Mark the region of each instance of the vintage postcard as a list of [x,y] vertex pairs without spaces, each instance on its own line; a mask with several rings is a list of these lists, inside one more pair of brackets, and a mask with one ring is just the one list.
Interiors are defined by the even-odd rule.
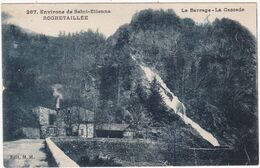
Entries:
[[6,4],[1,5],[2,24],[3,117],[3,162],[5,167],[40,167],[157,166],[259,165],[258,122],[257,65],[257,3],[137,3],[25,4]]

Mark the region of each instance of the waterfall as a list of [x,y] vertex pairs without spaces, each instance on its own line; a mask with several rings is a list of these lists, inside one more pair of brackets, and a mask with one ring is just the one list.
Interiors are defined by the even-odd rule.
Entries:
[[[202,137],[204,139],[210,143],[214,146],[220,146],[220,145],[217,139],[210,133],[201,127],[200,126],[200,125],[196,123],[188,117],[186,116],[185,111],[186,110],[179,110],[180,108],[178,107],[182,107],[182,109],[185,109],[185,107],[182,102],[179,101],[178,97],[174,95],[161,78],[158,74],[154,72],[148,67],[143,64],[139,63],[131,53],[131,58],[137,63],[144,72],[147,79],[150,83],[155,78],[159,84],[160,85],[160,89],[159,90],[163,100],[165,104],[175,112],[185,123],[185,124],[189,125],[199,133]],[[171,97],[167,95],[169,95],[170,93]]]

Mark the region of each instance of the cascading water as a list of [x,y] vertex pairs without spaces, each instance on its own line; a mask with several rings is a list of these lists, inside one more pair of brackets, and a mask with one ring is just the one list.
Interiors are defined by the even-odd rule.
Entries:
[[[131,58],[139,65],[144,72],[146,77],[150,83],[155,78],[158,82],[160,85],[160,93],[162,97],[165,104],[172,109],[173,109],[176,114],[187,124],[191,125],[191,127],[195,129],[202,137],[202,138],[206,140],[214,146],[220,146],[219,142],[218,141],[212,134],[205,130],[196,123],[186,116],[185,111],[185,107],[182,102],[179,101],[178,97],[175,96],[166,85],[159,75],[152,71],[149,67],[145,66],[137,61],[133,55],[131,53]],[[179,109],[183,109],[184,110],[179,110]],[[167,95],[171,95],[171,97],[169,96]]]

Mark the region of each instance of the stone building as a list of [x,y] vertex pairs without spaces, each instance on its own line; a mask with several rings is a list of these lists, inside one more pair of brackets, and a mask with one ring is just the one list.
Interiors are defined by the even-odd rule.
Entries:
[[56,110],[40,106],[39,106],[31,110],[38,116],[39,122],[40,137],[43,138],[49,137],[64,136],[80,136],[86,138],[93,138],[94,136],[94,112],[88,110],[84,108],[77,106],[72,106],[60,108],[56,109]]

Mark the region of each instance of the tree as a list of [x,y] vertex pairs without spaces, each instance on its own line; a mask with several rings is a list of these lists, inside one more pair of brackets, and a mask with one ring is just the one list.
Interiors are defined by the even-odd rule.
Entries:
[[160,92],[160,87],[157,82],[156,78],[154,78],[150,85],[150,94],[146,102],[146,106],[149,114],[153,120],[154,123],[152,124],[156,125],[160,123],[164,123],[166,119],[165,117],[167,116],[166,108],[161,95]]

